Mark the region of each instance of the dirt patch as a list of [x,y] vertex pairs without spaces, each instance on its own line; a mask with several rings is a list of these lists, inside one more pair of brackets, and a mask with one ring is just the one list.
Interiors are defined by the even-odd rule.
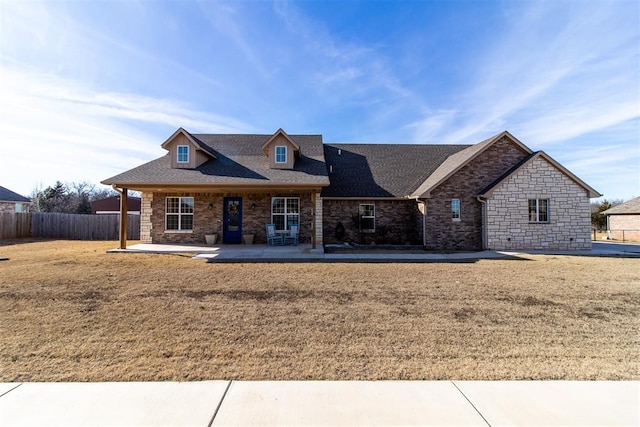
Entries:
[[512,379],[639,380],[640,371],[640,259],[553,256],[529,256],[516,260],[483,260],[473,263],[387,264],[293,263],[209,264],[182,256],[104,253],[117,243],[52,241],[48,242],[15,242],[2,248],[10,260],[0,266],[0,381],[126,381],[228,379],[260,380],[331,379]]

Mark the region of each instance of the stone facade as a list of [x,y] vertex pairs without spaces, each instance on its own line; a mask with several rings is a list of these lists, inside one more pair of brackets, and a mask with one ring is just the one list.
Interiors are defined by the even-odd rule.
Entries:
[[[590,201],[586,190],[541,156],[534,158],[515,173],[503,181],[494,189],[486,204],[486,239],[488,248],[496,250],[524,249],[537,250],[587,250],[591,248]],[[549,221],[544,223],[529,222],[528,211],[528,199],[549,199]]]
[[[458,251],[463,250],[482,250],[482,209],[481,204],[477,199],[477,195],[484,189],[528,155],[523,150],[506,137],[492,144],[492,145],[431,192],[431,197],[426,201],[425,240],[425,249],[432,250]],[[451,199],[460,199],[460,220],[452,219]]]
[[[205,234],[218,234],[218,242],[222,242],[223,234],[223,206],[225,197],[242,197],[242,234],[254,234],[254,244],[266,244],[266,235],[265,224],[271,222],[271,205],[272,197],[300,197],[300,220],[299,243],[311,243],[311,228],[313,219],[312,210],[311,193],[266,194],[262,193],[232,193],[224,194],[202,193],[154,193],[150,203],[150,238],[153,243],[186,243],[201,244],[205,243]],[[193,230],[187,231],[165,231],[165,203],[166,197],[194,197],[194,219]],[[143,211],[145,211],[145,193],[143,197]],[[142,213],[141,224],[145,223]],[[322,244],[321,239],[318,244]]]
[[153,211],[152,206],[153,199],[154,193],[150,192],[143,192],[141,196],[140,227],[140,240],[145,243],[152,243],[152,237],[151,233],[152,229],[152,220],[151,220]]
[[[323,201],[324,243],[333,243],[352,242],[364,244],[421,244],[421,225],[416,228],[416,224],[421,224],[422,215],[418,209],[418,203],[414,200],[354,200],[344,199],[340,200],[328,199]],[[359,204],[375,204],[375,232],[360,232],[358,222]],[[345,233],[341,240],[335,231],[339,222],[343,225]]]

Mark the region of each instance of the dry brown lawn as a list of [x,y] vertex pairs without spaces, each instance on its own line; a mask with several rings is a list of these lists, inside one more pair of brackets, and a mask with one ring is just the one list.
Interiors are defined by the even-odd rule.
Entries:
[[386,264],[208,264],[183,255],[105,254],[116,242],[39,241],[0,246],[0,255],[11,259],[0,263],[0,381],[92,381],[254,379],[640,379],[640,259],[551,256],[529,256],[516,260],[484,260],[473,263]]

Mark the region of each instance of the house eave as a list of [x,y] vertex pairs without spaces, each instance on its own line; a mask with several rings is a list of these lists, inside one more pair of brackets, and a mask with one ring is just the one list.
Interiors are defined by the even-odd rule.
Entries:
[[343,200],[364,200],[371,201],[369,200],[380,201],[400,201],[413,200],[409,197],[396,197],[398,196],[390,197],[339,197],[333,196],[331,197],[322,197],[323,200],[334,200],[338,201]]
[[277,191],[319,191],[329,183],[307,184],[292,184],[282,183],[276,184],[272,183],[268,184],[187,184],[155,183],[147,183],[143,184],[137,183],[113,183],[119,188],[127,188],[131,190],[143,192],[187,192],[210,193],[220,193],[239,192],[243,193],[252,192],[263,193]]

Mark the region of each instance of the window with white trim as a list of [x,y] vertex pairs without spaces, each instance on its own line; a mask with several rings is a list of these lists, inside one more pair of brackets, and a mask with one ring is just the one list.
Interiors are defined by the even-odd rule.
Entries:
[[275,149],[275,163],[286,163],[287,159],[287,147],[285,146],[276,146]]
[[365,232],[375,232],[375,204],[359,204],[359,225],[360,231]]
[[451,206],[452,220],[455,221],[460,221],[461,217],[461,208],[460,199],[452,199],[451,202]]
[[165,216],[165,230],[170,231],[174,231],[193,230],[194,204],[194,197],[166,197]]
[[528,214],[530,223],[549,223],[549,199],[528,199]]
[[272,222],[275,226],[276,230],[282,230],[280,231],[288,230],[292,224],[299,224],[300,220],[300,199],[297,197],[274,197],[272,200],[272,212],[271,216]]
[[180,163],[188,163],[189,161],[189,146],[187,145],[178,145],[177,148],[177,162]]

